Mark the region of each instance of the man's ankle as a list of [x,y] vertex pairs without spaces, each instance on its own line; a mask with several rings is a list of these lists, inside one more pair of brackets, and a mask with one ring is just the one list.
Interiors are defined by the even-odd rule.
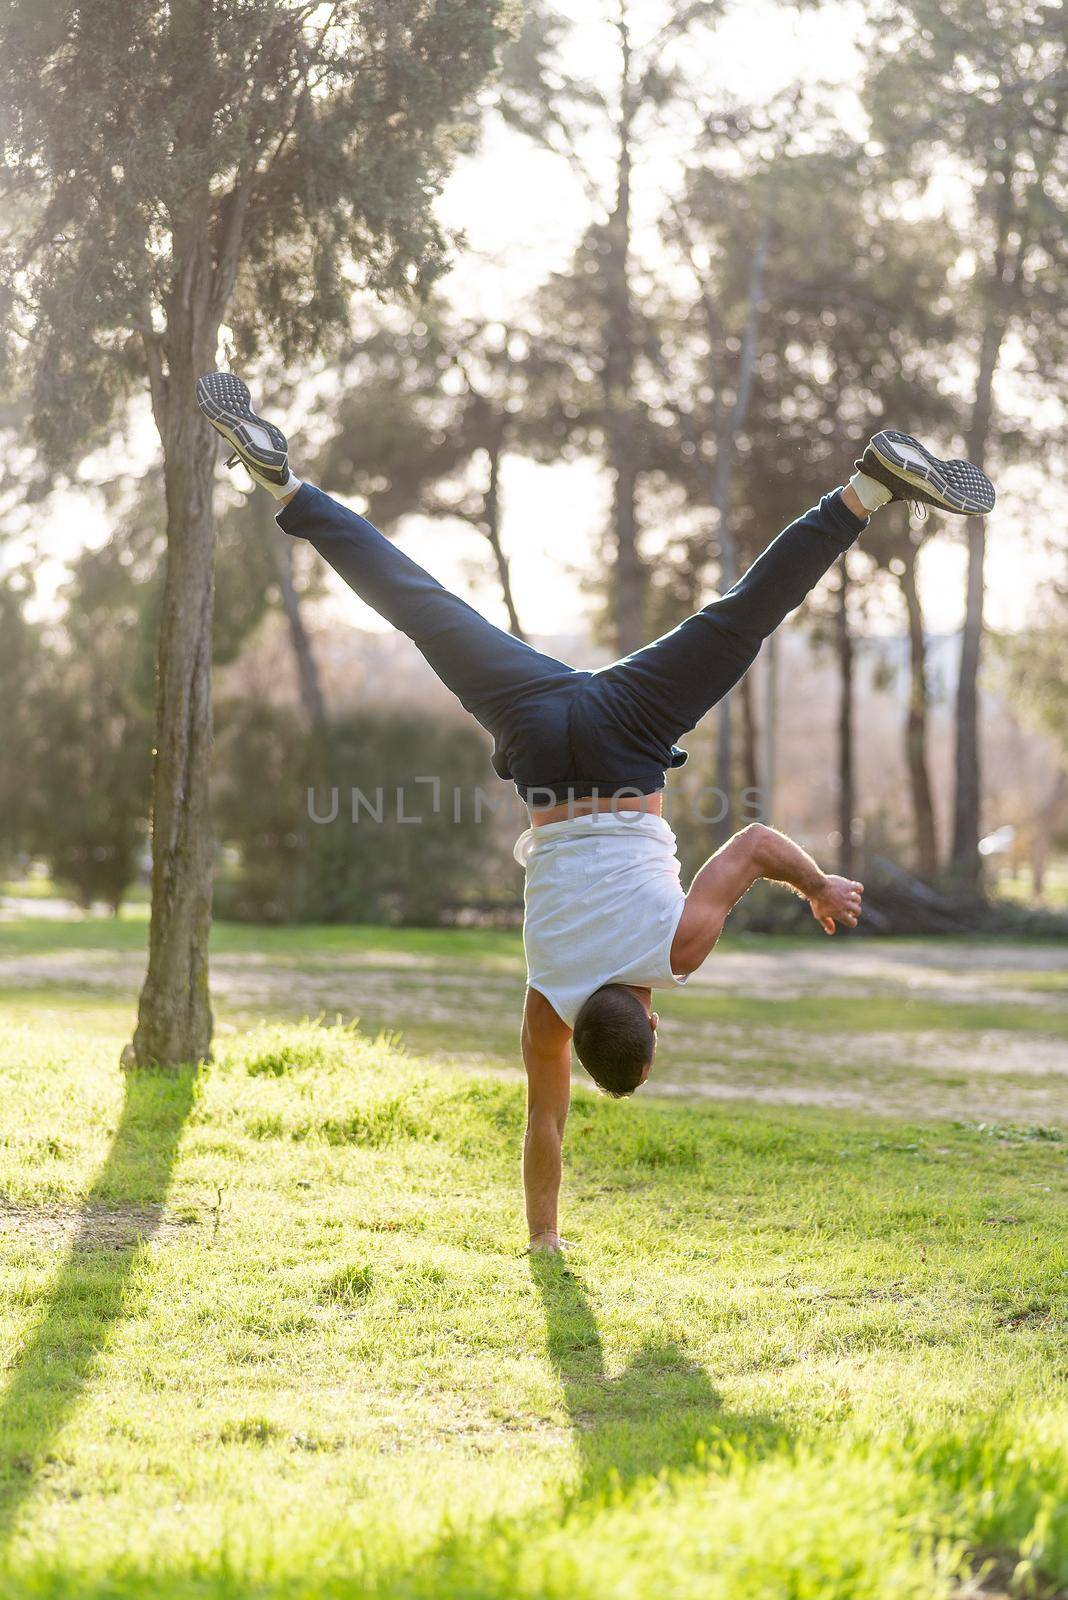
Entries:
[[843,499],[846,504],[855,514],[865,518],[893,499],[892,491],[883,484],[858,469],[852,476],[843,490]]
[[281,485],[274,484],[265,478],[259,477],[254,473],[252,475],[257,482],[271,493],[278,505],[279,509],[293,498],[303,485],[303,481],[297,478],[289,469],[286,483]]
[[863,503],[852,484],[852,482],[842,487],[841,491],[842,501],[845,507],[856,517],[860,520],[865,520],[870,516],[871,512]]

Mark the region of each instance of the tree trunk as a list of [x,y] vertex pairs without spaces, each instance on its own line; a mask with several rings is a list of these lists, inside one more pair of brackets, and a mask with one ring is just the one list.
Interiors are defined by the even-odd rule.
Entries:
[[920,876],[930,882],[938,875],[937,834],[926,750],[928,701],[925,630],[921,603],[916,582],[916,549],[909,540],[903,558],[904,569],[899,579],[906,603],[908,620],[910,669],[908,706],[905,733],[905,750],[914,822],[916,864]]
[[738,687],[742,713],[743,746],[742,751],[742,772],[743,788],[747,791],[746,802],[746,815],[751,821],[754,798],[760,790],[758,749],[759,745],[759,733],[756,715],[753,673],[749,671],[742,679]]
[[[712,828],[712,839],[718,846],[733,834],[736,814],[734,787],[733,712],[733,696],[729,692],[717,705],[716,764],[717,814],[720,819]],[[721,592],[725,593],[737,580],[734,537],[725,540],[721,537]],[[721,523],[721,535],[725,525]]]
[[173,0],[170,10],[171,42],[190,84],[200,84],[174,134],[174,150],[190,173],[201,173],[201,187],[188,189],[184,210],[171,221],[171,278],[164,300],[165,332],[158,337],[148,325],[143,331],[153,412],[162,444],[167,518],[167,550],[157,662],[157,723],[153,786],[151,907],[148,962],[133,1040],[123,1057],[129,1065],[170,1067],[205,1060],[210,1052],[213,1024],[209,986],[208,949],[212,904],[212,851],[209,787],[213,733],[212,672],[215,533],[213,486],[219,439],[195,402],[195,380],[214,366],[220,328],[237,273],[243,219],[250,189],[235,194],[224,231],[213,234],[214,205],[204,155],[211,115],[216,22],[210,0]]
[[[740,347],[734,401],[725,428],[717,442],[715,468],[712,487],[712,502],[716,515],[721,559],[720,592],[728,591],[739,577],[737,546],[730,520],[733,476],[738,435],[746,424],[754,379],[765,271],[770,238],[770,216],[766,215],[762,222],[751,262],[747,296],[746,318]],[[718,830],[721,842],[732,833],[735,816],[731,711],[729,695],[720,704],[718,711],[717,742],[717,783],[725,813]],[[747,709],[752,716],[751,697]]]
[[321,733],[326,725],[325,701],[318,666],[303,616],[293,577],[293,553],[290,537],[278,527],[273,512],[273,503],[267,495],[257,490],[255,497],[257,527],[262,537],[268,540],[274,556],[283,611],[288,627],[291,646],[297,669],[300,700],[305,718],[312,732]]
[[624,4],[621,0],[618,28],[621,55],[620,98],[615,203],[605,231],[607,248],[602,271],[606,298],[607,322],[604,380],[610,467],[612,474],[612,526],[615,549],[615,612],[617,649],[624,655],[644,644],[645,571],[638,551],[636,429],[634,390],[634,315],[630,279],[632,133],[637,97],[631,78],[631,48]]
[[755,374],[761,307],[771,227],[770,215],[765,215],[754,247],[747,290],[746,316],[740,348],[734,400],[723,435],[717,442],[716,460],[712,497],[717,517],[721,547],[730,546],[734,580],[736,576],[737,558],[735,544],[729,528],[729,519],[737,439],[747,420]]
[[763,778],[762,812],[764,821],[771,822],[774,814],[775,798],[778,704],[778,657],[779,651],[778,636],[774,633],[767,642],[765,653],[765,665],[762,774]]
[[840,567],[839,603],[836,614],[836,642],[840,687],[838,742],[838,828],[840,840],[838,867],[842,876],[853,877],[854,855],[852,829],[855,804],[854,779],[854,653],[848,613],[849,581],[847,559],[844,555]]
[[215,528],[212,497],[218,438],[195,405],[194,381],[213,362],[217,331],[202,326],[195,336],[196,318],[190,317],[191,329],[180,329],[173,340],[161,430],[167,510],[167,551],[158,654],[157,725],[153,794],[152,893],[148,964],[133,1041],[131,1064],[169,1066],[208,1058],[213,1026],[207,969],[212,896],[209,781],[212,740],[212,647]]
[[499,582],[509,621],[509,629],[514,636],[525,642],[527,637],[520,623],[512,586],[509,562],[503,548],[500,531],[501,512],[500,507],[500,471],[504,440],[496,439],[488,446],[489,460],[489,478],[483,502],[482,524],[493,554]]
[[1068,798],[1068,771],[1061,770],[1056,775],[1052,786],[1036,818],[1031,855],[1032,877],[1032,893],[1035,900],[1042,900],[1045,890],[1045,880],[1054,836],[1060,815]]
[[[978,709],[978,680],[984,619],[985,518],[971,517],[966,522],[968,550],[965,618],[962,633],[956,711],[955,788],[951,871],[959,885],[976,893],[981,890],[981,860],[978,850],[981,827],[981,760]],[[1005,171],[997,202],[997,230],[991,286],[991,301],[984,326],[967,449],[971,460],[984,469],[993,416],[993,385],[1006,329],[1004,297],[1011,280],[1008,247],[1013,201],[1011,171]]]
[[[965,618],[962,633],[956,708],[955,797],[951,867],[954,878],[964,887],[978,892],[981,884],[981,866],[978,848],[981,825],[981,759],[978,720],[978,677],[984,621],[985,524],[982,518],[969,517],[966,524],[968,553]],[[969,449],[970,458],[981,466],[983,453]]]

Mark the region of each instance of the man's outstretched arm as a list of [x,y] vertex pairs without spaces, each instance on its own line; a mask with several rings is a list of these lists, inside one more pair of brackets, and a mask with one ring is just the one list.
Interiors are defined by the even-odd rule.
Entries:
[[570,1100],[570,1031],[541,993],[528,988],[523,1020],[522,1049],[528,1084],[528,1113],[523,1154],[523,1174],[531,1249],[559,1251],[558,1214],[562,1141]]
[[809,902],[813,915],[828,934],[834,934],[838,922],[854,928],[860,916],[863,885],[850,879],[824,874],[812,857],[786,836],[762,824],[754,824],[733,837],[699,870],[690,888],[671,950],[672,970],[681,975],[696,970],[714,947],[729,911],[754,883],[762,878],[785,884]]

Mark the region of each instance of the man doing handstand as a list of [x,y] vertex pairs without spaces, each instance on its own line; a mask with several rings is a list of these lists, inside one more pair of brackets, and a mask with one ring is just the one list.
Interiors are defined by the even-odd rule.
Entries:
[[529,808],[531,825],[516,843],[515,856],[526,872],[524,934],[528,976],[521,1045],[528,1078],[528,1117],[524,1148],[526,1206],[532,1249],[560,1249],[557,1218],[563,1132],[570,1099],[570,1044],[595,1082],[611,1096],[629,1095],[649,1077],[659,1021],[651,1005],[651,990],[684,982],[710,955],[730,910],[760,877],[787,885],[807,900],[824,930],[857,925],[863,886],[823,872],[804,850],[769,826],[751,824],[709,859],[684,893],[674,835],[661,813],[665,773],[687,759],[676,743],[751,667],[762,644],[860,534],[872,512],[893,500],[918,501],[955,514],[985,515],[995,504],[991,481],[970,462],[938,459],[908,434],[888,430],[873,436],[847,486],[832,491],[778,535],[731,590],[643,649],[596,671],[579,671],[498,629],[420,568],[363,518],[290,472],[285,434],[252,411],[247,385],[230,373],[213,373],[196,385],[200,407],[256,481],[282,502],[277,521],[287,534],[305,538],[374,610],[413,640],[437,675],[494,739],[493,768],[500,778],[512,780]]

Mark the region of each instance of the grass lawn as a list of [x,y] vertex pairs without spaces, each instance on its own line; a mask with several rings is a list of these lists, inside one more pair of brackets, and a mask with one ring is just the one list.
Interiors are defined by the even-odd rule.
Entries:
[[[663,1042],[651,1091],[693,1098],[743,1099],[971,1121],[1068,1124],[1068,950],[1062,943],[826,938],[814,929],[811,938],[728,936],[688,987],[658,996]],[[274,928],[221,924],[214,929],[212,979],[221,1037],[263,1019],[358,1018],[365,1032],[397,1035],[411,1051],[448,1064],[515,1073],[524,969],[518,932],[328,927]],[[8,1017],[113,1027],[127,1033],[143,974],[147,924],[143,907],[121,917],[65,921],[34,916],[0,922],[0,999]]]
[[[784,1104],[785,1069],[742,1062],[762,1093],[751,1099],[651,1099],[618,1105],[579,1091],[568,1132],[564,1217],[573,1248],[566,1265],[524,1257],[517,1165],[522,1112],[510,1014],[485,1027],[487,1003],[513,999],[519,953],[510,935],[219,930],[218,971],[243,974],[224,1002],[216,1062],[199,1074],[121,1076],[115,1062],[130,1025],[127,960],[137,964],[143,924],[0,925],[0,1322],[5,1384],[0,1401],[0,1595],[181,1600],[332,1596],[759,1600],[936,1600],[939,1596],[1068,1595],[1068,1132],[1062,1059],[1052,1114],[1031,1121],[947,1115],[937,1092],[907,1119],[824,1102]],[[984,979],[961,999],[950,981],[967,952],[947,948],[913,1015],[885,1005],[857,1021],[830,980],[807,977],[808,946],[738,945],[739,974],[775,956],[797,987],[769,1020],[739,983],[680,996],[664,1027],[694,1066],[706,1025],[797,1037],[832,1081],[842,1065],[822,1045],[829,1030],[881,1058],[881,1079],[913,1088],[916,1043],[936,1034],[1050,1052],[1042,1072],[1053,1082],[1065,1030],[1056,962],[1019,969],[978,949]],[[366,962],[406,1036],[438,1005],[455,1044],[430,1061],[357,1029],[299,1021],[296,998],[321,980],[357,979]],[[256,1003],[289,992],[279,1025],[256,1024]]]

